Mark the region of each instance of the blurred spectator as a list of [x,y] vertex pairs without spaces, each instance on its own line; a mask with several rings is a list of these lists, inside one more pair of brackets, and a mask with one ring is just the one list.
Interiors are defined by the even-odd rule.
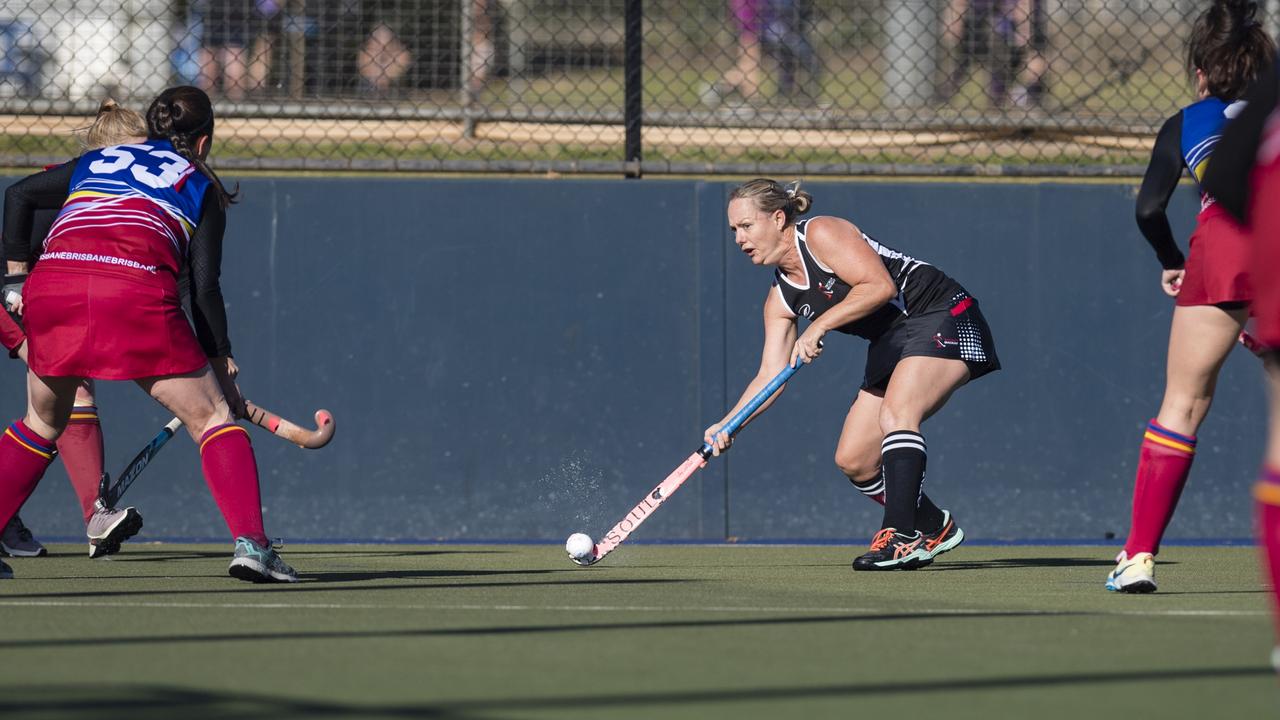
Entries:
[[27,97],[35,97],[40,93],[43,67],[48,55],[44,50],[31,25],[17,20],[0,21],[0,84],[12,89],[15,94]]
[[744,100],[753,100],[760,85],[762,50],[762,35],[767,22],[769,0],[729,0],[728,5],[737,38],[737,52],[735,66],[718,82],[712,84],[702,94],[703,103],[712,106],[717,105],[732,93],[736,93]]
[[357,70],[359,75],[361,92],[383,95],[397,85],[407,72],[412,62],[411,53],[394,30],[387,23],[379,22],[373,27],[360,50],[357,59]]
[[496,50],[495,43],[496,29],[494,0],[471,0],[471,22],[470,55],[468,59],[468,93],[474,99],[480,94],[495,68]]
[[204,0],[200,87],[211,92],[221,91],[228,99],[242,100],[248,91],[258,89],[263,85],[270,70],[271,58],[280,18],[280,0]]
[[201,39],[203,35],[203,16],[199,7],[194,4],[189,10],[185,19],[175,17],[170,27],[173,46],[170,56],[171,70],[179,84],[195,85],[201,82]]
[[[786,98],[804,94],[811,98],[819,93],[818,85],[820,81],[821,65],[809,37],[812,20],[812,0],[770,0],[769,21],[765,32],[766,48],[779,64],[778,93]],[[797,81],[797,70],[804,70],[808,77],[805,85],[801,86]]]
[[943,45],[951,59],[953,67],[937,91],[941,102],[947,102],[958,92],[975,64],[985,64],[989,74],[987,96],[992,106],[1002,106],[1011,102],[1020,107],[1041,106],[1046,93],[1045,77],[1048,67],[1043,54],[1047,46],[1043,0],[950,0],[944,18]]

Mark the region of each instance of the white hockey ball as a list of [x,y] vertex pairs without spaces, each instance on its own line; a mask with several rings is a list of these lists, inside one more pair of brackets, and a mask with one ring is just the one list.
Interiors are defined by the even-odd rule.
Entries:
[[573,533],[566,541],[565,548],[571,560],[579,564],[589,564],[594,558],[594,542],[591,537],[583,533]]

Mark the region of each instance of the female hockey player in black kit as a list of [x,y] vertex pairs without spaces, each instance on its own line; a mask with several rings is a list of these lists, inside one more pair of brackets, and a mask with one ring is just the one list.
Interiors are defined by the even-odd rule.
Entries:
[[[813,197],[795,184],[787,188],[770,179],[754,179],[732,191],[727,216],[737,245],[757,264],[775,267],[775,278],[764,304],[764,344],[760,369],[732,410],[704,433],[717,454],[732,442],[720,427],[789,362],[810,362],[822,352],[820,340],[830,330],[870,339],[863,383],[845,421],[835,455],[837,465],[862,492],[884,504],[884,521],[868,552],[852,561],[856,570],[916,569],[963,542],[964,535],[946,510],[939,509],[922,491],[927,452],[920,425],[937,411],[960,385],[999,368],[991,333],[974,299],[954,280],[932,266],[878,243],[848,220],[828,216],[796,221],[812,207]],[[810,321],[804,332],[798,334],[798,317]]]

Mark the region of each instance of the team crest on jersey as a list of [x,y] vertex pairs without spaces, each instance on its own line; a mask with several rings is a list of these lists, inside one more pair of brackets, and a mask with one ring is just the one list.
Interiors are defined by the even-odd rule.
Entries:
[[943,337],[941,333],[935,333],[933,339],[938,349],[944,349],[949,346],[959,346],[959,339],[947,339]]
[[825,296],[829,300],[833,298],[834,293],[833,289],[836,278],[832,277],[827,279],[824,283],[819,286],[819,289]]
[[812,320],[814,316],[814,312],[811,306],[806,303],[799,308],[797,314],[807,319]]

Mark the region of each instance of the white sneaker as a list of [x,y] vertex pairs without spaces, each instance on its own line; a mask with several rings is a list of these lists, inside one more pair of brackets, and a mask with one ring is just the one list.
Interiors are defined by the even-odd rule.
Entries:
[[1122,551],[1116,558],[1116,568],[1108,575],[1105,586],[1108,591],[1131,593],[1150,593],[1158,589],[1154,578],[1155,570],[1154,556],[1150,553],[1144,552],[1137,553],[1133,558],[1128,558],[1126,552]]
[[47,551],[33,536],[30,530],[24,524],[16,513],[0,532],[0,551],[12,557],[35,557],[44,556]]
[[118,552],[122,542],[134,536],[143,526],[142,516],[132,506],[120,510],[98,507],[88,521],[87,530],[89,545],[89,558],[94,559]]

